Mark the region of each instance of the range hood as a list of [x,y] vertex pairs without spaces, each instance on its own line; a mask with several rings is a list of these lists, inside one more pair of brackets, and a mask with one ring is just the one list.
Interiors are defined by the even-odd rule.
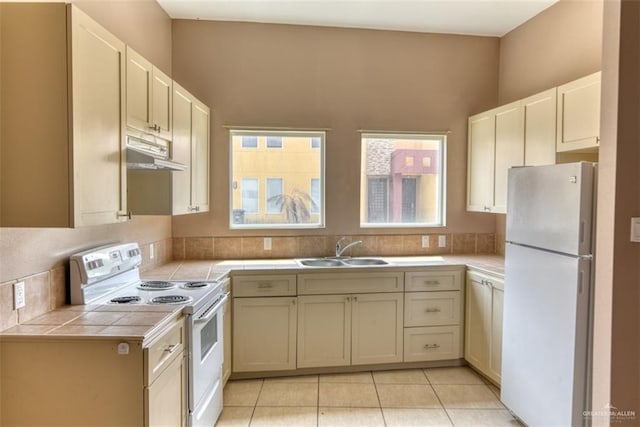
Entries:
[[156,140],[152,135],[149,139],[134,135],[127,135],[127,151],[126,155],[127,161],[127,169],[144,170],[184,171],[187,166],[173,161],[169,157],[169,142],[162,140]]

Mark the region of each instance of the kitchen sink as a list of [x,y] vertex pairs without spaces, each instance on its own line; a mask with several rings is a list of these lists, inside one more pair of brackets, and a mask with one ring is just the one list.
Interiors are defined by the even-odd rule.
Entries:
[[341,257],[339,258],[324,258],[302,259],[297,259],[296,261],[299,265],[309,267],[325,267],[364,266],[387,265],[388,262],[379,258],[353,258]]
[[342,266],[344,265],[341,261],[336,259],[331,259],[320,258],[316,259],[308,259],[296,260],[299,264],[303,266],[314,267],[329,267]]
[[383,259],[377,258],[350,258],[342,260],[343,264],[354,266],[363,266],[382,265],[386,265],[389,263]]

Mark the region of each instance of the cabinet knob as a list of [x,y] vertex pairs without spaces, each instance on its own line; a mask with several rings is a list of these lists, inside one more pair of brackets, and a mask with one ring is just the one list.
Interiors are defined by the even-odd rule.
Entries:
[[438,308],[428,308],[424,311],[427,313],[435,313],[440,312],[442,311]]
[[425,279],[424,284],[429,285],[438,285],[440,284],[439,280],[426,280]]
[[426,349],[435,349],[440,348],[440,345],[438,344],[427,344],[423,347]]
[[170,354],[174,352],[178,347],[178,344],[172,344],[168,346],[164,350],[164,352],[166,352]]
[[485,206],[484,209],[485,212],[490,212],[491,210],[491,208],[487,206]]
[[355,302],[357,302],[357,298],[355,295],[353,298],[354,303]]
[[259,282],[258,284],[258,288],[261,289],[269,289],[273,287],[272,283],[268,282]]

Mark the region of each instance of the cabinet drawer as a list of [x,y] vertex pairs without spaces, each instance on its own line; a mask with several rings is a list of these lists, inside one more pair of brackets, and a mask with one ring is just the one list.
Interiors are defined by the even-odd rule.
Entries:
[[404,327],[426,326],[457,325],[460,323],[460,316],[461,306],[460,291],[451,291],[447,292],[422,292],[406,293],[404,297],[405,303],[405,312]]
[[462,357],[461,349],[460,326],[436,326],[434,327],[404,328],[404,362],[410,362],[442,360],[458,359]]
[[299,288],[299,295],[330,294],[376,293],[383,292],[402,292],[404,287],[403,278],[403,273],[399,272],[377,272],[373,273],[333,273],[311,274],[298,274]]
[[249,297],[272,296],[292,296],[296,295],[296,275],[267,275],[265,276],[233,276],[232,281],[233,297]]
[[150,385],[179,354],[181,358],[184,348],[185,331],[184,318],[181,318],[173,324],[167,327],[164,333],[152,342],[148,347],[144,348],[145,382],[146,386]]
[[406,292],[427,291],[454,290],[460,290],[462,281],[462,270],[433,270],[435,271],[412,272],[405,273],[406,288]]

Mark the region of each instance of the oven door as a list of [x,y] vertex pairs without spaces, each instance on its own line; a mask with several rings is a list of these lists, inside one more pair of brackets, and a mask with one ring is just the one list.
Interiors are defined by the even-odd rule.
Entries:
[[221,391],[222,381],[222,366],[224,354],[223,347],[223,308],[227,295],[223,299],[219,300],[211,310],[204,310],[204,314],[190,316],[191,330],[190,336],[191,342],[189,357],[189,410],[191,420],[190,424],[194,426],[201,425],[213,425],[222,408],[222,395]]

